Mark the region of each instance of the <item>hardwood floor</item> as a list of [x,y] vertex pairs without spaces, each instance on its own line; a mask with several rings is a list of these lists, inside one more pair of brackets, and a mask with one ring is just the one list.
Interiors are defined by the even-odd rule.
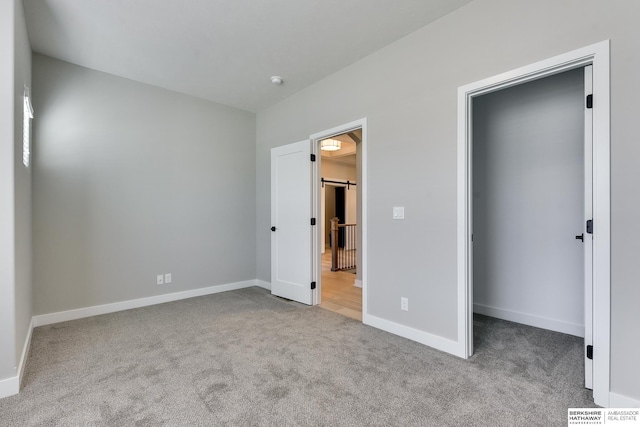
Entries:
[[331,252],[328,247],[322,257],[322,269],[321,302],[320,307],[343,315],[357,320],[362,321],[362,289],[354,286],[355,274],[341,271],[331,272]]

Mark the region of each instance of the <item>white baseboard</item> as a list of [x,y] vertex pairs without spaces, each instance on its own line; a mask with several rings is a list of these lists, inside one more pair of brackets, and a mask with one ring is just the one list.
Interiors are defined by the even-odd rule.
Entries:
[[125,301],[65,311],[34,316],[33,321],[35,327],[104,314],[169,302],[228,291],[257,286],[257,281],[255,279],[246,281],[225,284],[190,290]]
[[119,302],[48,314],[33,316],[31,320],[18,367],[16,376],[0,380],[0,398],[11,396],[19,393],[22,380],[26,369],[31,343],[33,329],[38,326],[42,326],[65,321],[72,320],[120,311],[190,298],[256,286],[264,287],[270,290],[270,283],[256,280],[247,280],[249,281],[238,282],[185,291]]
[[25,370],[31,344],[32,334],[34,326],[34,319],[32,317],[25,340],[21,357],[17,369],[16,376],[5,379],[0,381],[0,398],[2,398],[18,394],[19,392]]
[[638,400],[612,392],[609,392],[609,407],[614,408],[640,408],[640,400]]
[[31,343],[32,338],[32,334],[34,327],[34,317],[32,317],[30,323],[26,339],[25,340],[21,357],[18,367],[17,375],[19,379],[19,383],[21,386],[28,359]]
[[0,380],[0,399],[3,398],[18,394],[20,386],[19,385],[19,376],[15,376],[6,379]]
[[408,339],[412,340],[444,352],[459,356],[458,351],[459,346],[457,342],[449,339],[422,331],[384,319],[371,315],[363,313],[363,323],[365,324]]
[[271,290],[271,283],[257,279],[256,280],[256,286],[269,290]]
[[356,279],[354,281],[354,286],[360,288],[362,288],[363,287],[362,282],[362,280]]
[[563,333],[580,337],[584,337],[584,326],[563,321],[504,309],[474,303],[474,312],[480,314],[527,325]]

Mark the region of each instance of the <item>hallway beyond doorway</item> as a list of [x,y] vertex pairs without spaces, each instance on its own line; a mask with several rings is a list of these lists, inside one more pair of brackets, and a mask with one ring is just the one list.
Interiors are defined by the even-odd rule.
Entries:
[[354,286],[355,274],[342,271],[331,272],[331,251],[328,247],[322,257],[322,269],[321,302],[320,307],[357,320],[362,321],[362,289]]

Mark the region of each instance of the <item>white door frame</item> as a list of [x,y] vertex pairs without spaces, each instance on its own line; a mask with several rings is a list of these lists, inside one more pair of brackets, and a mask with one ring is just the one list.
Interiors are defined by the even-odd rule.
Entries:
[[485,94],[587,65],[593,65],[593,220],[594,227],[593,242],[593,344],[594,348],[593,371],[593,394],[595,403],[605,407],[609,407],[610,379],[610,160],[610,116],[609,39],[602,42],[460,87],[458,91],[458,159],[457,258],[458,282],[457,286],[458,302],[458,326],[457,355],[467,359],[472,353],[473,321],[473,293],[471,233],[472,229],[471,175],[472,159],[472,115],[471,107],[473,98]]
[[[312,146],[312,153],[316,154],[317,161],[313,164],[313,173],[312,178],[313,182],[312,197],[314,201],[313,206],[314,217],[320,218],[321,194],[321,177],[319,147],[321,140],[356,130],[362,128],[362,140],[360,144],[361,168],[361,180],[357,184],[361,193],[362,204],[360,208],[362,213],[361,240],[362,266],[358,266],[362,273],[362,310],[364,320],[367,313],[367,285],[368,281],[367,252],[367,119],[363,118],[346,124],[310,135]],[[321,303],[321,271],[322,265],[321,258],[322,254],[320,247],[322,227],[316,227],[315,249],[314,254],[316,258],[314,274],[316,278],[317,285],[313,293],[313,305]]]

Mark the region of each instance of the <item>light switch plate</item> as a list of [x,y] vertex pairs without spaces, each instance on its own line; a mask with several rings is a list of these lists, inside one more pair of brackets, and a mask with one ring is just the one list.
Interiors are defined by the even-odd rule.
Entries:
[[396,220],[403,220],[404,218],[404,207],[393,207],[393,219]]
[[165,284],[168,284],[172,282],[172,274],[170,273],[168,273],[164,275],[164,280]]

